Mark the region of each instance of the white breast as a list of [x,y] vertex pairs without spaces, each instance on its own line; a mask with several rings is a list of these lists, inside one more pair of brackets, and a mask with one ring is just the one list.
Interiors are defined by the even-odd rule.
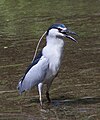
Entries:
[[43,52],[43,57],[44,55],[47,59],[48,57],[49,63],[49,68],[47,72],[46,79],[49,79],[56,75],[60,67],[62,55],[63,53],[63,49],[64,43],[62,39],[56,39],[54,40],[54,39],[50,41],[49,39],[49,43],[47,40],[47,45],[44,47]]

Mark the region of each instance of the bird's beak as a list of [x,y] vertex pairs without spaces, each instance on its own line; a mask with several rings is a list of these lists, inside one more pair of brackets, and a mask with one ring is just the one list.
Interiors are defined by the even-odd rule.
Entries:
[[70,35],[75,35],[79,36],[74,32],[71,31],[67,29],[61,32],[64,33],[66,37],[70,39],[75,42],[77,42],[77,40]]

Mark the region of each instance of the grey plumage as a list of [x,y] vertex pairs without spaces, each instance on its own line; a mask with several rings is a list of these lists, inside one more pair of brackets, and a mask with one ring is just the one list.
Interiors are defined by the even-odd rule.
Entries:
[[41,50],[40,54],[35,58],[27,69],[25,73],[19,82],[18,87],[19,92],[20,94],[24,91],[28,90],[35,86],[38,86],[38,88],[40,99],[40,103],[42,107],[42,90],[43,84],[45,84],[47,85],[46,96],[49,102],[50,102],[49,91],[51,85],[53,80],[56,76],[59,70],[61,62],[63,52],[64,40],[63,42],[64,37],[66,37],[76,42],[76,40],[71,36],[68,34],[72,34],[76,35],[76,33],[71,31],[69,32],[68,28],[64,27],[66,26],[62,24],[53,24],[53,25],[49,27],[46,33],[46,42],[47,42],[45,47]]

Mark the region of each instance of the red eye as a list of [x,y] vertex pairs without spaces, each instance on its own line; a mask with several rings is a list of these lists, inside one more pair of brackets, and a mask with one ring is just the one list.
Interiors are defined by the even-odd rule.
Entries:
[[62,29],[60,28],[58,28],[58,29],[60,33]]

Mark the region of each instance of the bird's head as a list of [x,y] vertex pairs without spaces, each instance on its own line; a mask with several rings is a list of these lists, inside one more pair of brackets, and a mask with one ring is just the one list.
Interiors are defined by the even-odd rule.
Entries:
[[71,36],[72,35],[78,35],[76,33],[71,31],[66,27],[64,26],[66,25],[62,24],[56,23],[57,24],[53,24],[52,27],[51,25],[47,31],[46,35],[51,37],[55,37],[60,38],[66,37],[74,41],[75,42],[77,42],[76,39]]

